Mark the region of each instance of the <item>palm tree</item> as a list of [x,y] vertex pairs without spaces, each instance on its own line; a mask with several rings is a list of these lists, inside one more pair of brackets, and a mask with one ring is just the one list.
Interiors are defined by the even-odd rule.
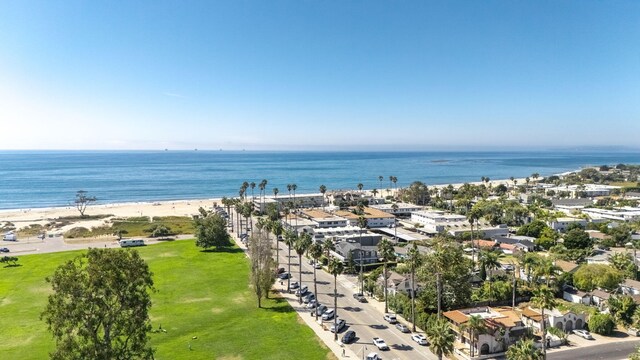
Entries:
[[334,329],[336,330],[334,333],[334,340],[338,340],[337,321],[337,300],[338,296],[337,289],[337,276],[343,272],[344,268],[343,262],[336,258],[332,258],[329,263],[328,266],[329,273],[334,276]]
[[294,245],[296,242],[298,237],[296,233],[292,231],[288,230],[285,233],[284,241],[285,243],[288,247],[288,272],[289,276],[287,279],[287,292],[290,292],[291,266],[291,249]]
[[373,197],[375,198],[378,193],[378,191],[375,187],[372,191]]
[[449,323],[447,320],[440,318],[433,318],[427,325],[426,332],[428,339],[429,337],[431,351],[437,355],[439,360],[442,360],[443,355],[448,355],[452,353],[454,349],[455,335],[452,331]]
[[378,243],[378,254],[381,259],[382,257],[384,270],[383,269],[384,283],[384,289],[385,309],[385,313],[389,312],[388,311],[388,262],[395,260],[395,254],[393,246],[386,238]]
[[[490,273],[493,270],[499,269],[501,265],[498,259],[504,254],[493,251],[483,251],[480,255],[480,260],[481,269],[484,269],[485,275]],[[489,291],[490,295],[489,298],[489,302],[493,301],[492,300],[491,281],[491,277],[490,275],[488,281],[489,287]]]
[[[301,256],[306,252],[312,241],[311,235],[305,232],[300,235],[294,244],[294,249],[298,255],[299,261],[299,284],[302,288],[302,263]],[[300,291],[299,296],[299,303],[302,303],[302,294]]]
[[540,259],[535,253],[531,253],[527,252],[518,258],[521,267],[525,270],[527,278],[528,287],[531,288],[532,284],[532,280],[531,273],[536,266]]
[[556,306],[556,302],[555,297],[553,292],[550,288],[545,285],[543,285],[534,290],[534,295],[531,299],[531,302],[537,307],[541,309],[542,320],[541,324],[542,328],[542,349],[543,359],[546,359],[546,330],[545,309],[552,309]]
[[279,267],[279,239],[282,234],[284,229],[280,220],[273,220],[271,226],[271,230],[274,234],[276,238],[276,269],[280,268]]
[[296,223],[296,231],[297,233],[297,229],[298,221],[297,223],[298,217],[297,212],[296,193],[297,186],[295,183],[290,185],[293,192],[293,201],[294,211],[296,214],[296,219],[295,217]]
[[[394,240],[396,244],[398,244],[397,231],[397,224],[396,222],[397,218],[394,218]],[[391,207],[393,211],[394,217],[396,216],[396,213],[399,208],[397,202],[393,202],[392,206]]]
[[322,205],[324,211],[325,203],[325,194],[327,190],[327,187],[324,185],[320,185],[319,190],[320,192],[323,196],[323,203]]
[[251,182],[249,186],[250,186],[252,194],[252,201],[255,201],[254,192],[254,188],[256,187],[256,183],[255,182]]
[[473,315],[469,317],[468,321],[461,325],[461,331],[467,330],[469,335],[469,339],[470,347],[469,349],[471,358],[473,358],[475,351],[475,344],[476,336],[483,333],[487,330],[484,320],[481,316],[477,315]]
[[390,190],[392,189],[392,185],[394,177],[395,176],[390,175],[392,176],[389,176],[390,186],[389,185]]
[[[321,244],[317,242],[313,242],[307,249],[307,255],[314,260],[314,267],[313,271],[314,275],[314,294],[316,294],[316,299],[318,295],[317,289],[316,268],[315,264],[319,263],[319,259],[322,255],[323,249]],[[318,315],[317,311],[314,311],[317,321]]]
[[361,192],[364,186],[362,183],[358,183],[357,186],[358,190]]
[[380,188],[382,192],[383,187],[382,182],[384,180],[384,176],[380,175],[379,177],[378,175],[378,179],[380,183]]
[[408,265],[411,273],[411,307],[412,321],[413,331],[416,331],[416,323],[415,314],[416,316],[415,307],[415,275],[417,268],[421,267],[422,261],[422,257],[418,250],[417,246],[415,242],[413,242],[412,245],[407,254],[406,264]]
[[276,186],[276,188],[273,188],[273,191],[272,189],[275,199],[277,199],[277,196],[279,192],[279,190]]
[[507,360],[540,360],[543,358],[540,350],[535,347],[533,340],[529,339],[520,339],[516,344],[509,346],[506,355]]
[[335,244],[332,240],[328,239],[327,239],[323,241],[322,246],[324,254],[328,261],[330,257],[330,253],[331,251],[335,251]]
[[360,293],[364,294],[364,288],[363,265],[363,261],[362,238],[362,233],[363,229],[367,227],[367,219],[362,215],[361,214],[358,218],[358,226],[360,227],[359,238],[359,245],[360,249],[359,253],[360,273],[360,283],[361,281]]
[[551,280],[557,275],[561,268],[555,265],[551,259],[545,258],[540,258],[537,264],[535,265],[534,270],[535,276],[538,278],[544,277],[546,286],[550,287]]
[[398,178],[394,176],[393,177],[392,181],[393,183],[396,187],[396,192],[397,190],[397,184]]

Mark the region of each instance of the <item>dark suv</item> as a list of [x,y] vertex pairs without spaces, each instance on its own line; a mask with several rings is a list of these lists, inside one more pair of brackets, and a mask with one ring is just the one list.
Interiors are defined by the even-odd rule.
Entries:
[[342,339],[342,343],[348,344],[355,340],[356,335],[355,331],[351,330],[349,330],[343,335]]

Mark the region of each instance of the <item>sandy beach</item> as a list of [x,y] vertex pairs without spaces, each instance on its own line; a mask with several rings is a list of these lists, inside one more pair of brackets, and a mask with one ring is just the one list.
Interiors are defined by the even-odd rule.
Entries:
[[[200,207],[209,209],[215,204],[221,205],[221,199],[176,200],[171,201],[139,202],[91,205],[87,207],[85,215],[114,215],[100,220],[91,219],[75,221],[55,231],[62,232],[78,226],[89,228],[103,225],[114,217],[120,218],[144,216],[152,217],[157,216],[191,216],[197,214]],[[10,221],[19,230],[33,224],[44,225],[56,219],[63,217],[78,216],[79,212],[75,207],[59,207],[24,209],[0,210],[0,226]],[[490,184],[494,187],[500,184],[513,185],[512,181],[508,179],[502,180],[491,180]],[[440,184],[438,185],[429,185],[429,187],[442,188],[450,184]],[[382,195],[394,193],[395,189],[388,191],[384,188]],[[518,184],[525,184],[525,178],[516,180]],[[464,184],[451,184],[457,188]],[[470,184],[478,185],[482,182],[474,182]]]

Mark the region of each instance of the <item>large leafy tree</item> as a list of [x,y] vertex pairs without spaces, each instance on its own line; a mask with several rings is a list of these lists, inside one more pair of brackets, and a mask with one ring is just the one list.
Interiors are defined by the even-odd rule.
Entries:
[[469,303],[471,295],[471,286],[469,282],[472,267],[471,260],[464,255],[462,248],[459,244],[443,237],[437,237],[434,241],[432,246],[433,252],[425,255],[423,260],[423,264],[417,272],[418,278],[424,285],[423,289],[419,295],[420,301],[428,312],[437,310],[437,274],[440,274],[440,278],[442,294],[442,308],[447,309],[466,306]]
[[417,205],[427,205],[430,200],[430,193],[428,187],[423,183],[419,181],[415,181],[406,188],[402,190],[402,194],[400,194],[401,200],[413,203]]
[[232,245],[228,231],[227,233],[226,221],[223,217],[216,213],[208,212],[200,207],[200,216],[194,220],[195,230],[196,228],[196,245],[205,249],[208,249],[213,247],[217,249],[230,246]]
[[51,284],[53,292],[48,298],[47,306],[41,316],[46,322],[56,342],[55,350],[50,354],[52,359],[58,360],[67,359],[153,359],[153,350],[148,344],[149,339],[147,335],[151,328],[148,312],[151,305],[150,293],[153,289],[152,272],[136,250],[104,249],[89,249],[87,253],[68,261],[57,268],[52,276],[46,279]]
[[564,246],[568,249],[591,249],[593,246],[594,240],[590,238],[588,233],[586,233],[583,229],[579,228],[575,228],[567,232],[567,233],[564,237]]
[[597,288],[601,288],[610,291],[615,290],[623,279],[622,273],[610,266],[602,264],[582,264],[573,275],[573,284],[579,289],[585,291],[591,291]]
[[257,234],[252,235],[249,240],[249,256],[251,267],[251,285],[257,297],[258,307],[261,307],[261,301],[263,297],[268,298],[268,294],[275,281],[275,274],[273,270],[273,260],[270,240],[261,232]]

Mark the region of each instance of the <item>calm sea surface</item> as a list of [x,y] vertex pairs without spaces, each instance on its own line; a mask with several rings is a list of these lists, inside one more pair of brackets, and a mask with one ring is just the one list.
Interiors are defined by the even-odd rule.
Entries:
[[[389,188],[389,175],[398,177],[398,186],[404,186],[418,179],[430,185],[479,181],[483,175],[493,179],[528,176],[536,172],[543,176],[572,170],[589,165],[628,163],[640,164],[640,152],[587,152],[583,151],[545,152],[266,152],[182,151],[155,152],[149,151],[122,152],[110,151],[1,151],[0,156],[0,209],[29,208],[67,205],[74,197],[76,191],[82,189],[97,197],[100,203],[208,198],[238,195],[238,190],[243,181],[259,183],[263,178],[268,180],[268,195],[275,186],[285,195],[288,183],[297,183],[298,193],[317,192],[322,183],[329,189],[354,189],[359,182],[367,188]],[[378,180],[380,175],[384,176],[382,186]],[[255,194],[260,193],[256,186]]]

